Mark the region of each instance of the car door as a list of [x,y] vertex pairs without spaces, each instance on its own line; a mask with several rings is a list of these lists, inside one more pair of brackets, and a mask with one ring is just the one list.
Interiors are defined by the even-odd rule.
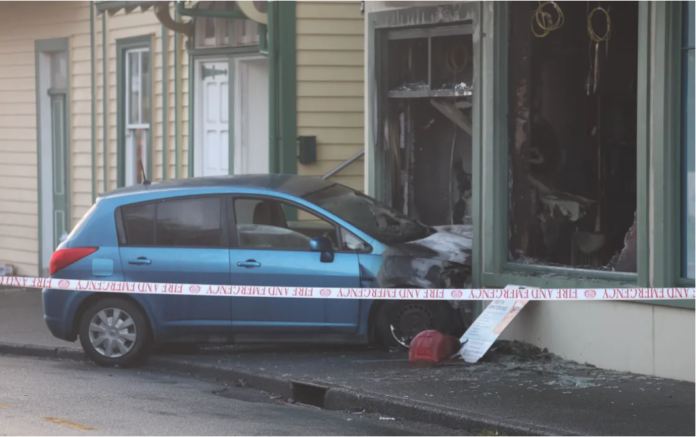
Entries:
[[[230,234],[233,247],[230,251],[231,280],[233,284],[255,286],[300,287],[332,287],[355,288],[360,287],[360,272],[357,253],[339,250],[337,226],[317,214],[277,198],[248,196],[238,196],[229,198],[228,215],[231,220]],[[298,334],[350,334],[358,332],[359,300],[342,300],[327,307],[326,299],[314,298],[245,297],[232,297],[232,321],[235,335],[274,334],[279,336]],[[321,253],[309,251],[309,241],[315,236],[327,236],[334,244],[334,258],[332,262],[321,262]]]
[[[120,257],[126,281],[195,284],[229,285],[229,255],[228,230],[224,198],[220,196],[195,196],[174,198],[154,202],[131,205],[120,208],[123,240],[120,245]],[[180,341],[228,341],[231,330],[230,298],[219,297],[180,295],[142,295],[149,305],[161,335]]]

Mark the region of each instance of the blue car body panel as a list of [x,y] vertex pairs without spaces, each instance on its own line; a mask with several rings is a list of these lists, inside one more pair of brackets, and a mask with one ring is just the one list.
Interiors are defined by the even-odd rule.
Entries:
[[[198,178],[141,185],[120,189],[102,196],[59,248],[80,247],[98,247],[97,251],[56,273],[53,278],[95,280],[291,287],[338,287],[345,288],[378,287],[385,252],[394,249],[377,241],[341,218],[303,199],[302,194],[330,184],[320,179],[278,175],[264,175],[224,178]],[[344,252],[336,251],[333,262],[321,262],[319,253],[310,251],[252,250],[236,248],[176,248],[119,246],[116,212],[120,206],[179,197],[202,195],[236,196],[240,195],[267,196],[297,204],[349,231],[371,246],[371,253]],[[139,294],[127,293],[128,297],[140,305],[149,320],[155,342],[202,342],[211,343],[271,339],[304,341],[367,341],[371,309],[374,301],[362,299],[345,300],[277,298],[224,296],[217,297]],[[44,289],[43,294],[45,321],[54,336],[70,341],[76,341],[79,313],[87,300],[98,296],[90,292]],[[250,260],[260,265],[251,267],[237,265]],[[148,264],[138,263],[144,258]]]

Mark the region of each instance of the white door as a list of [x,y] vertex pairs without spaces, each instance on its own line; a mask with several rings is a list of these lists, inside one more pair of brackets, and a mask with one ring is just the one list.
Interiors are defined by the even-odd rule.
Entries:
[[266,57],[236,58],[235,91],[235,131],[234,174],[267,174],[269,170],[269,122],[268,65]]
[[213,176],[229,174],[229,65],[227,60],[217,60],[215,61],[198,61],[196,67],[196,88],[195,92],[197,102],[194,120],[196,127],[194,151],[194,176]]

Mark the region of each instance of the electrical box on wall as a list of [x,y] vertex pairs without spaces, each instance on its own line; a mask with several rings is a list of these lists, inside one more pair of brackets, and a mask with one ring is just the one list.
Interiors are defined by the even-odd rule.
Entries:
[[302,164],[308,164],[315,163],[317,159],[317,149],[316,136],[298,136],[299,148],[299,162]]

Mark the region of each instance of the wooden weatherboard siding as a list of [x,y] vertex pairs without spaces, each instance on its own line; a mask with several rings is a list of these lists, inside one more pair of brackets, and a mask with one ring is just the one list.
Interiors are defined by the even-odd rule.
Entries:
[[[152,12],[136,10],[127,15],[121,12],[109,17],[94,16],[94,34],[90,35],[90,2],[15,2],[7,4],[0,19],[0,149],[0,262],[14,265],[19,275],[39,275],[39,195],[35,41],[59,38],[69,38],[69,119],[71,224],[76,224],[92,204],[92,196],[117,187],[117,83],[116,46],[119,39],[147,35],[152,39],[152,100],[153,110],[151,128],[153,150],[151,180],[161,179],[163,174],[163,93],[167,92],[167,178],[176,177],[175,164],[180,163],[178,175],[185,177],[187,173],[188,117],[188,57],[182,40],[177,46],[172,31],[165,32],[167,56],[163,74],[163,29]],[[179,61],[179,97],[175,99],[175,58]],[[104,138],[106,132],[107,153],[104,157]],[[92,69],[94,73],[95,89],[92,93]],[[175,154],[177,143],[180,147],[178,161]],[[174,49],[179,46],[179,57],[174,56]],[[179,140],[174,139],[176,130],[180,136]],[[91,156],[94,142],[95,157]],[[176,102],[180,105],[177,117]],[[96,169],[91,168],[94,159]]]
[[[162,26],[157,20],[152,10],[144,11],[137,9],[127,14],[122,10],[106,18],[107,64],[107,99],[107,191],[117,188],[118,172],[117,148],[118,136],[117,89],[118,75],[122,73],[117,71],[117,41],[137,37],[150,37],[152,89],[151,93],[152,107],[150,130],[151,146],[151,163],[148,178],[152,180],[161,180],[163,176],[163,119],[164,93],[166,93],[167,119],[166,141],[167,155],[167,180],[176,176],[176,150],[175,127],[177,118],[175,106],[177,100],[181,107],[179,113],[180,154],[179,159],[180,166],[179,177],[185,177],[188,173],[187,167],[188,129],[188,55],[184,47],[185,37],[178,36],[182,42],[179,46],[179,86],[181,90],[178,99],[175,98],[175,46],[175,34],[171,31],[166,32],[167,41],[165,47],[167,54],[163,57]],[[97,187],[100,194],[104,188],[103,143],[103,69],[102,21],[100,16],[95,35],[97,66],[97,130],[98,134],[97,149]],[[165,74],[163,75],[164,58],[166,58]],[[174,16],[173,6],[170,14]]]
[[91,204],[91,179],[90,168],[91,146],[90,125],[89,2],[12,2],[3,5],[3,12],[0,16],[0,110],[0,210],[0,262],[14,265],[19,275],[39,275],[38,139],[37,126],[35,41],[68,37],[69,45],[70,96],[71,182],[72,223],[81,216]]
[[[317,162],[309,165],[298,164],[298,173],[302,175],[322,176],[364,148],[364,24],[360,9],[360,2],[306,2],[298,1],[296,6],[297,58],[297,90],[298,136],[317,136]],[[358,160],[331,179],[362,191],[364,187],[364,165],[362,160]]]

